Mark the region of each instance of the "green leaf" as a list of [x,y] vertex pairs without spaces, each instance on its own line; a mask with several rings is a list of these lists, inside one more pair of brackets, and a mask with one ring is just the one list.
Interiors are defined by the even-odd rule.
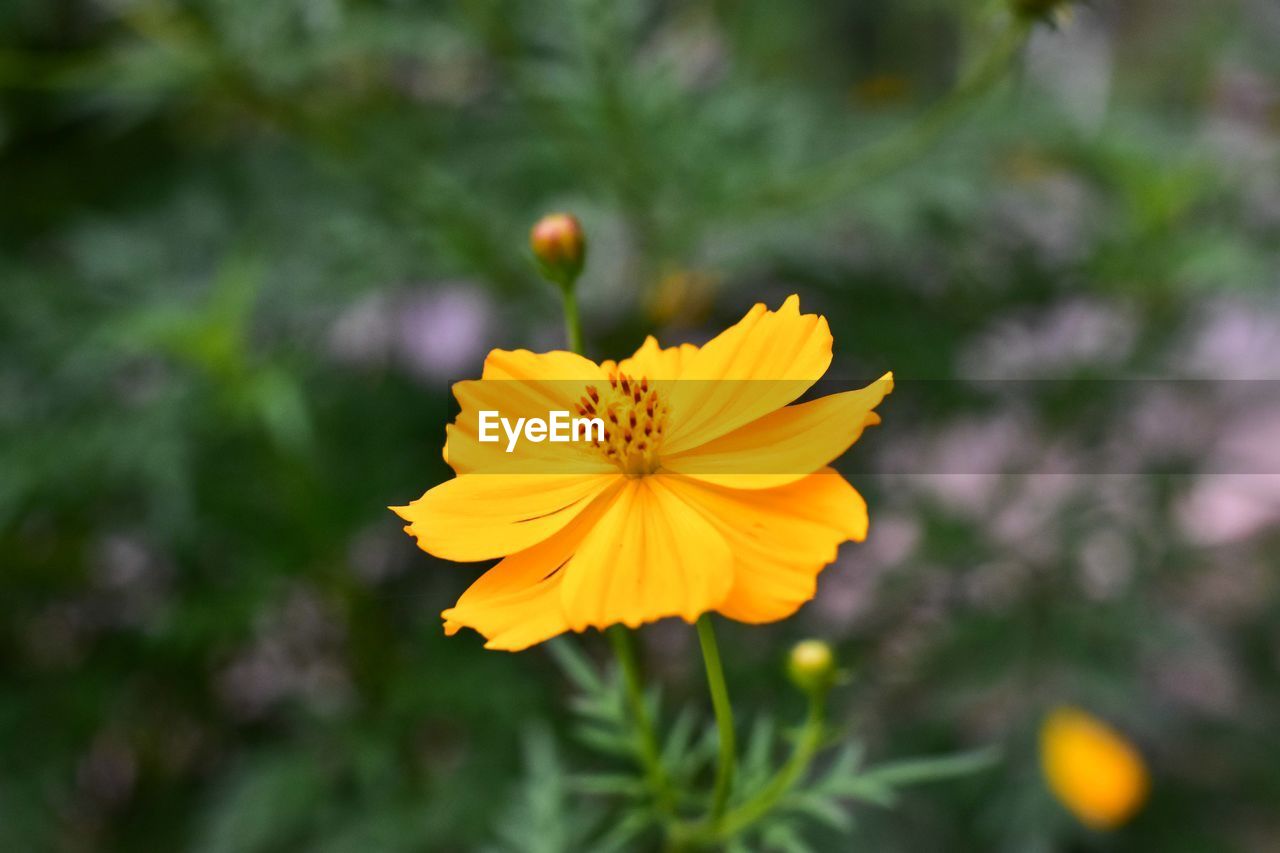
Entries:
[[775,722],[770,715],[760,715],[752,726],[741,761],[741,774],[746,777],[767,777],[771,770],[771,762],[775,741]]
[[608,755],[621,756],[631,756],[635,751],[635,739],[629,734],[622,734],[618,730],[589,724],[583,724],[574,729],[575,736],[585,745],[600,751]]
[[832,798],[821,794],[801,792],[788,797],[783,805],[784,809],[811,817],[821,823],[838,831],[847,832],[853,828],[853,819],[846,808],[842,807],[839,802]]
[[794,827],[790,823],[776,822],[767,826],[761,833],[761,840],[766,848],[781,851],[781,853],[814,853],[813,848],[801,838]]
[[233,782],[217,796],[192,848],[200,853],[250,853],[288,846],[309,828],[317,818],[315,804],[324,800],[323,792],[328,780],[309,756],[291,753],[268,756],[243,768]]
[[568,637],[556,637],[545,644],[552,657],[574,686],[585,694],[592,694],[602,692],[605,684],[596,671],[591,661],[581,650],[576,642]]
[[647,790],[643,781],[631,775],[618,773],[602,773],[600,774],[581,774],[571,777],[570,783],[574,790],[585,794],[630,796],[634,797],[643,796]]
[[891,806],[897,801],[897,797],[893,789],[877,780],[864,777],[854,776],[832,781],[825,789],[829,793],[836,796],[868,802],[878,806],[887,807]]
[[625,850],[640,849],[631,846],[632,842],[641,836],[652,824],[652,818],[645,812],[631,812],[618,821],[614,822],[611,829],[592,844],[589,849],[596,853],[612,853]]
[[498,826],[499,849],[511,853],[552,853],[579,848],[582,834],[593,826],[596,817],[570,801],[567,776],[560,760],[552,734],[544,725],[529,730],[524,739],[526,777],[512,801],[511,807]]
[[890,787],[896,787],[970,775],[992,767],[999,761],[1001,754],[999,748],[989,747],[960,754],[933,758],[909,759],[890,763],[867,769],[862,775],[862,780],[871,780]]
[[676,766],[688,755],[691,749],[696,730],[696,715],[691,708],[685,707],[678,712],[669,729],[663,748],[661,758],[663,765],[669,767]]

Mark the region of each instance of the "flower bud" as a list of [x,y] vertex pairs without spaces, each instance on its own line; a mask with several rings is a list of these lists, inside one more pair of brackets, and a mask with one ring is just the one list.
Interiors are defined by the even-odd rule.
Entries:
[[823,641],[814,638],[797,643],[791,650],[787,665],[788,676],[795,685],[807,693],[818,693],[827,691],[835,684],[838,675],[834,653],[830,645]]
[[586,249],[585,235],[578,218],[566,213],[552,213],[541,218],[532,228],[530,234],[530,244],[541,275],[564,288],[572,286],[581,272],[585,261]]

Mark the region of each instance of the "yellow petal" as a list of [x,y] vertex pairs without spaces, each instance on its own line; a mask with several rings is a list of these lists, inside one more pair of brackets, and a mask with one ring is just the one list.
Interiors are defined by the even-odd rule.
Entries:
[[680,616],[690,623],[719,604],[728,592],[732,578],[732,557],[724,539],[706,519],[676,496],[659,477],[629,479],[616,499],[585,539],[567,566],[561,588],[563,608],[570,626],[579,631],[590,625],[601,629],[620,622],[632,627],[668,616]]
[[493,380],[547,381],[552,380],[596,381],[605,378],[600,367],[589,359],[568,351],[555,351],[540,353],[521,349],[517,350],[494,350],[486,357],[481,379]]
[[795,400],[824,374],[831,361],[832,338],[826,319],[818,315],[800,314],[798,297],[792,295],[776,313],[758,304],[739,322],[682,360],[680,381],[672,386],[672,428],[663,441],[665,453],[677,453],[725,434]]
[[1050,788],[1058,799],[1085,824],[1096,829],[1111,829],[1124,822],[1139,808],[1145,799],[1149,783],[1144,762],[1135,748],[1117,732],[1101,720],[1079,709],[1065,707],[1055,710],[1046,720],[1041,731],[1041,755],[1043,770]]
[[649,336],[633,356],[622,361],[617,368],[629,376],[654,380],[675,380],[681,378],[685,366],[699,349],[696,345],[686,344],[663,349],[653,336]]
[[802,479],[836,459],[859,438],[865,426],[879,423],[879,417],[872,411],[893,388],[892,374],[888,373],[863,389],[830,395],[816,400],[780,409],[715,440],[672,456],[662,455],[662,470],[740,489],[774,488]]
[[486,638],[486,648],[511,651],[518,651],[562,633],[569,629],[559,602],[560,578],[556,563],[526,558],[527,551],[506,558],[483,575],[463,595],[456,606],[443,612],[446,633],[451,636],[464,626],[474,629]]
[[622,476],[616,472],[603,474],[465,474],[437,486],[409,505],[391,508],[410,524],[404,529],[417,539],[419,547],[440,558],[458,561],[476,561],[514,554],[548,538],[563,528]]
[[786,618],[813,597],[819,572],[835,559],[840,542],[864,540],[868,524],[865,500],[837,472],[828,468],[780,488],[741,491],[681,477],[663,477],[670,489],[705,515],[724,537],[734,555],[733,584],[727,597],[716,609],[724,615],[743,622],[760,623]]
[[560,587],[566,563],[591,527],[610,505],[610,495],[604,495],[552,537],[530,548],[507,557],[484,574],[464,592],[455,606],[443,612],[446,633],[452,635],[462,627],[473,628],[486,638],[486,648],[511,651],[518,651],[562,633],[569,627],[560,602]]

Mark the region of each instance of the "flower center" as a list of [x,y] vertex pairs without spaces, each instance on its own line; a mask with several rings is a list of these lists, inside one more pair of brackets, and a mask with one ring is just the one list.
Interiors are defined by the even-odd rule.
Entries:
[[585,417],[600,417],[604,422],[604,440],[593,440],[593,444],[607,459],[615,464],[628,476],[636,477],[654,473],[659,466],[658,452],[667,418],[667,406],[660,399],[656,389],[650,388],[647,378],[633,378],[621,372],[612,372],[609,377],[609,387],[602,392],[593,385],[586,386],[586,392],[577,405],[578,414]]

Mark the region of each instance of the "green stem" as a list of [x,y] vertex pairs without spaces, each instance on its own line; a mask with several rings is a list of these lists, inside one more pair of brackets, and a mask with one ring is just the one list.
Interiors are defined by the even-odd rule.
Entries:
[[713,824],[718,824],[726,809],[735,773],[736,750],[732,708],[725,680],[719,651],[710,615],[705,613],[697,622],[697,631],[705,664],[708,682],[719,735],[719,756],[710,819]]
[[574,284],[561,285],[567,342],[571,351],[581,355],[584,349],[583,337]]
[[637,729],[640,762],[660,810],[668,814],[673,813],[674,805],[673,797],[659,753],[655,730],[650,720],[644,696],[641,676],[630,633],[623,625],[614,625],[606,631],[623,674],[629,707]]
[[824,691],[814,691],[810,694],[806,719],[788,759],[768,781],[749,799],[728,812],[717,822],[709,821],[697,824],[686,823],[676,826],[675,837],[689,848],[701,848],[729,842],[751,827],[772,811],[800,780],[823,745],[826,732]]
[[1030,28],[1030,24],[1020,22],[1010,25],[997,39],[989,52],[969,70],[951,93],[902,131],[844,155],[817,169],[796,186],[767,189],[756,199],[766,209],[776,207],[792,208],[824,203],[846,195],[864,185],[907,166],[934,147],[952,125],[1001,80],[1026,41]]
[[824,696],[820,690],[810,694],[808,711],[805,723],[790,757],[773,778],[750,799],[725,815],[716,832],[717,837],[722,840],[731,839],[769,813],[800,779],[821,747],[825,731]]

